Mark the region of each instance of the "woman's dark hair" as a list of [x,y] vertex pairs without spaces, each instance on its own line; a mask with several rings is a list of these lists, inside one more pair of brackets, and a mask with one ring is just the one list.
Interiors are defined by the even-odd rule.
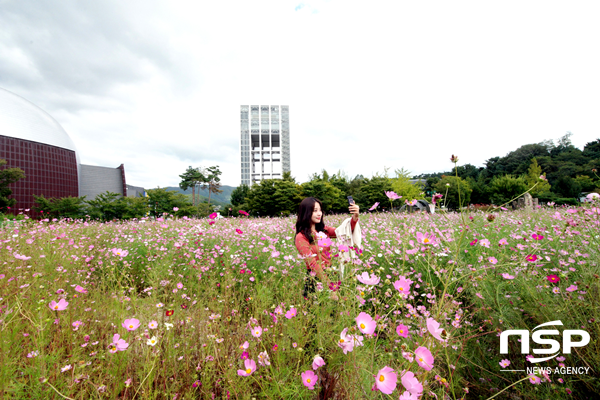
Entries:
[[[323,207],[321,201],[313,197],[307,197],[300,203],[297,216],[296,229],[296,233],[302,233],[306,238],[311,245],[314,241],[311,233],[311,221],[315,203],[319,204],[323,211]],[[323,215],[319,223],[315,224],[315,228],[317,232],[323,232],[325,227],[324,220],[323,222]]]

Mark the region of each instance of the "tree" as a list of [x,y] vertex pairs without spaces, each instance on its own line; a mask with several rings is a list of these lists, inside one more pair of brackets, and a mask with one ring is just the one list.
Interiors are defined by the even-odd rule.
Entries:
[[542,173],[542,168],[538,164],[537,159],[534,157],[531,161],[525,181],[528,189],[536,185],[529,193],[535,198],[539,193],[550,191],[551,187],[550,183],[546,179],[541,179]]
[[296,211],[299,204],[302,199],[300,192],[300,186],[289,180],[269,179],[265,179],[256,184],[252,185],[247,195],[246,200],[250,212],[263,216],[272,216],[287,215]]
[[214,166],[204,169],[204,179],[202,183],[202,188],[204,189],[208,187],[209,192],[208,203],[210,205],[211,193],[221,193],[222,191],[220,188],[221,185],[219,176],[221,175],[221,171],[219,170],[219,166]]
[[384,205],[389,204],[389,200],[385,194],[386,191],[392,191],[392,181],[389,177],[375,175],[370,179],[364,179],[362,184],[355,197],[356,203],[364,209],[367,209],[372,206],[376,201]]
[[[13,207],[16,203],[16,199],[9,199],[9,197],[12,193],[12,190],[8,187],[12,184],[17,182],[25,177],[24,171],[18,168],[5,168],[0,170],[0,211],[4,211],[8,209],[8,207]],[[0,159],[0,167],[1,167],[7,164],[7,160]]]
[[454,209],[458,209],[469,204],[472,190],[467,181],[459,177],[453,176],[443,176],[441,180],[437,183],[434,186],[435,191],[444,195],[445,200],[442,200],[448,208]]
[[401,196],[404,200],[424,199],[424,185],[420,183],[414,184],[410,182],[410,178],[411,174],[410,171],[406,170],[403,168],[395,171],[397,177],[392,179],[392,188],[395,193]]
[[581,190],[581,185],[574,179],[569,176],[563,175],[558,178],[556,182],[553,186],[555,190],[555,192],[565,198],[576,198],[580,196]]
[[314,197],[320,200],[323,205],[323,211],[326,212],[331,210],[340,211],[348,207],[348,203],[341,190],[336,187],[329,182],[321,180],[314,180],[309,182],[304,183],[301,185],[302,197]]
[[518,197],[529,189],[528,185],[523,177],[516,177],[506,174],[508,175],[494,177],[489,185],[490,195],[490,199],[493,204],[502,205]]
[[248,193],[250,189],[249,186],[245,184],[241,184],[241,185],[234,189],[231,194],[230,197],[231,204],[235,206],[238,206],[244,203]]
[[192,168],[190,165],[183,175],[179,175],[182,180],[178,186],[184,191],[191,187],[192,189],[192,204],[196,205],[195,189],[197,185],[204,181],[205,178],[201,171],[197,168]]

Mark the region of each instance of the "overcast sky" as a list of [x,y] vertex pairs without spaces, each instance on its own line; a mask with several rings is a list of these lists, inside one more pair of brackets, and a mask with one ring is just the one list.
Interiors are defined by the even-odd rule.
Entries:
[[480,166],[491,157],[504,155],[522,145],[560,137],[570,130],[573,144],[579,148],[600,137],[600,1],[389,1],[385,2],[317,1],[12,1],[0,0],[0,86],[25,98],[47,111],[63,126],[77,146],[82,163],[114,167],[124,163],[127,183],[148,188],[177,186],[186,167],[220,165],[223,184],[237,186],[240,182],[240,105],[290,105],[291,175],[303,183],[313,172],[343,170],[350,176],[383,173],[384,167],[409,169],[413,174],[450,170],[450,154],[458,154],[460,162]]

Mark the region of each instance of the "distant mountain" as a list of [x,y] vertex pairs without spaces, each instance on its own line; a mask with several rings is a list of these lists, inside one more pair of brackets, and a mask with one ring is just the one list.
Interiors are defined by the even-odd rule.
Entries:
[[[211,203],[214,203],[213,200],[223,205],[229,204],[231,194],[237,187],[233,187],[224,185],[219,188],[224,192],[218,194],[212,193],[211,196]],[[169,191],[173,191],[192,196],[192,189],[185,190],[185,191],[178,187],[166,187],[165,189]],[[200,195],[202,200],[207,199],[209,194],[208,189],[203,190],[196,190],[196,196]]]

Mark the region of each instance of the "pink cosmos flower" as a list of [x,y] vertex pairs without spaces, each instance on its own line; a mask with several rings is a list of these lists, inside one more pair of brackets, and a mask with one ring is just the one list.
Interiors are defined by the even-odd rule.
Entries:
[[529,379],[530,383],[535,384],[540,384],[542,379],[537,376],[533,375],[529,375]]
[[504,238],[500,240],[498,244],[499,246],[506,245],[508,244],[507,240]]
[[269,366],[270,364],[269,357],[266,351],[262,351],[264,352],[259,353],[258,357],[259,359],[259,365],[262,366]]
[[375,202],[377,203],[374,203],[368,211],[372,211],[377,208],[380,203],[379,202]]
[[139,327],[140,326],[140,322],[139,320],[135,318],[130,318],[132,319],[126,319],[122,324],[123,327],[129,331],[133,331]]
[[236,230],[235,230],[237,234],[241,234],[239,235],[243,234],[243,231],[239,230],[241,229],[236,228]]
[[543,235],[535,234],[535,233],[531,235],[532,238],[537,241],[541,240],[545,237]]
[[113,248],[112,251],[113,255],[121,257],[124,257],[128,255],[128,251],[118,248]]
[[395,390],[397,383],[397,376],[393,369],[387,366],[386,365],[383,369],[379,370],[375,378],[375,384],[378,390],[385,394],[391,394]]
[[341,285],[341,281],[337,281],[339,282],[330,282],[329,285],[329,289],[334,292],[338,290],[340,290],[339,289]]
[[474,246],[478,241],[479,240],[475,239],[471,242],[470,241],[470,246]]
[[50,310],[61,311],[65,310],[69,303],[64,299],[60,299],[58,303],[54,301],[54,300],[49,303]]
[[326,364],[324,360],[320,355],[316,355],[314,358],[312,365],[313,370],[317,370],[320,367],[325,365]]
[[408,327],[400,323],[396,329],[397,334],[402,337],[407,338],[408,336]]
[[511,280],[515,278],[515,276],[513,276],[507,273],[503,273],[502,276],[505,279]]
[[572,285],[568,287],[567,286],[566,291],[571,292],[575,291],[579,288],[575,285]]
[[498,260],[494,257],[490,257],[488,258],[488,262],[489,262],[493,265],[497,264],[498,262]]
[[556,283],[560,281],[560,278],[556,275],[549,275],[546,277],[548,281],[552,283]]
[[318,377],[313,371],[309,370],[307,370],[301,374],[302,379],[304,386],[306,386],[309,390],[313,390],[315,385],[316,385],[318,378]]
[[151,329],[155,329],[159,326],[158,325],[157,321],[154,320],[152,321],[148,324],[148,327]]
[[409,279],[405,278],[404,276],[400,276],[398,280],[393,283],[394,288],[400,292],[400,294],[407,295],[410,293],[410,286],[413,282]]
[[479,245],[482,246],[487,247],[485,248],[490,248],[490,241],[487,239],[482,239],[479,241]]
[[244,362],[245,370],[238,370],[237,372],[239,376],[248,376],[252,374],[256,369],[256,364],[254,360],[250,359],[246,359]]
[[394,200],[402,198],[402,196],[397,195],[395,192],[391,191],[386,191],[385,193],[388,198],[393,201]]
[[288,319],[290,319],[296,316],[297,314],[297,309],[295,308],[291,308],[290,310],[286,312],[285,317]]
[[77,331],[78,330],[80,326],[84,325],[85,324],[81,321],[78,320],[72,323],[73,328],[74,326],[74,331]]
[[500,361],[499,364],[502,368],[504,368],[508,367],[511,363],[508,359],[504,359]]
[[417,398],[421,396],[423,391],[423,385],[418,381],[413,372],[409,371],[403,371],[401,377],[401,382],[405,389],[411,394]]
[[431,335],[435,337],[437,339],[441,341],[445,341],[442,339],[441,335],[444,331],[444,329],[440,328],[440,324],[435,320],[432,318],[427,318],[427,328]]
[[412,201],[405,200],[405,204],[409,206],[415,206],[417,204],[417,200],[416,199],[410,200]]
[[175,212],[179,211],[179,208],[178,207],[174,207],[173,210]]
[[380,278],[373,274],[374,273],[371,273],[370,277],[368,272],[364,272],[360,275],[357,275],[357,280],[362,283],[364,284],[371,285],[376,285],[380,282]]
[[432,245],[437,244],[438,241],[434,234],[428,233],[422,234],[424,233],[418,232],[417,233],[416,238],[419,243],[427,245]]
[[76,291],[83,294],[87,294],[88,292],[88,291],[79,285],[78,284],[75,288],[75,292]]
[[419,398],[419,397],[413,394],[408,391],[405,391],[399,398],[399,400],[418,400]]
[[251,332],[254,337],[258,338],[262,335],[262,331],[263,331],[261,327],[260,326],[256,326],[252,328],[252,332]]
[[241,346],[240,344],[240,349],[244,350],[248,349],[249,345],[248,341],[245,341]]
[[434,358],[431,352],[426,348],[420,345],[415,351],[415,357],[418,365],[428,371],[433,368]]
[[376,327],[376,323],[369,314],[365,313],[366,312],[361,312],[356,318],[357,325],[359,329],[363,334],[367,334],[372,335],[374,332]]
[[124,339],[120,339],[120,335],[116,333],[113,337],[113,341],[112,343],[109,351],[112,353],[116,353],[118,351],[123,351],[127,349],[129,345]]
[[344,354],[347,354],[347,352],[351,352],[353,351],[354,343],[353,337],[351,335],[347,335],[348,328],[344,328],[340,335],[340,338],[337,344],[343,350]]
[[243,360],[249,359],[249,353],[247,351],[243,351],[240,357]]
[[217,217],[217,213],[215,212],[214,212],[210,214],[209,217],[212,221],[213,220]]
[[537,255],[533,254],[529,254],[526,258],[527,261],[532,262],[536,261],[538,259]]

